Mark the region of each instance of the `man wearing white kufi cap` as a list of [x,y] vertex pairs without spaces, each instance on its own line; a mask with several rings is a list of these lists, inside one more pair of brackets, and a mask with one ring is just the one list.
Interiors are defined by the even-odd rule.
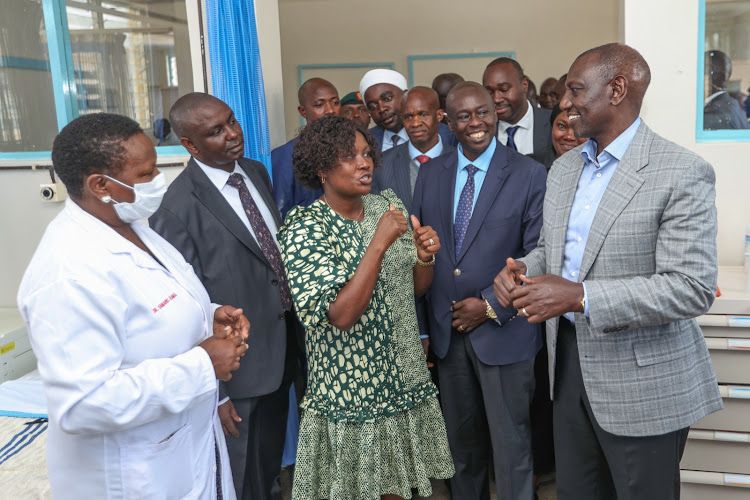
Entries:
[[[375,69],[367,72],[362,79],[359,86],[359,91],[372,118],[376,125],[369,130],[381,146],[381,151],[386,151],[399,144],[404,144],[409,140],[403,125],[400,114],[401,100],[403,93],[408,87],[406,79],[402,74],[390,69]],[[457,144],[455,136],[446,125],[441,123],[438,132],[444,143],[453,146]]]
[[403,125],[400,115],[401,98],[404,91],[408,88],[406,78],[398,72],[388,69],[375,69],[366,73],[362,79],[359,86],[360,93],[371,116],[376,125],[370,131],[381,146],[381,151],[386,151],[396,145],[405,143],[409,140]]

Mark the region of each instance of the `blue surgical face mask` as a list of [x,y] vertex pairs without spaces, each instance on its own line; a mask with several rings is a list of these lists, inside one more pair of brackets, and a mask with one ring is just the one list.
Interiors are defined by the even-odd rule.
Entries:
[[163,198],[167,190],[167,185],[164,173],[160,173],[148,182],[135,184],[132,187],[122,182],[107,175],[104,176],[117,183],[134,191],[135,195],[135,202],[118,202],[110,197],[101,201],[113,202],[115,211],[120,219],[126,223],[131,223],[138,220],[147,219],[154,214],[161,204]]

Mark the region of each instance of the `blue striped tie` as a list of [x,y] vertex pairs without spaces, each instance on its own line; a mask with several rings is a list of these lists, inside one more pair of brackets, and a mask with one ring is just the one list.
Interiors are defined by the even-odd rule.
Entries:
[[473,208],[475,185],[474,176],[478,168],[470,164],[465,167],[468,173],[468,178],[466,183],[462,190],[456,212],[454,226],[454,232],[455,250],[456,256],[460,255],[461,250],[464,238],[470,221]]

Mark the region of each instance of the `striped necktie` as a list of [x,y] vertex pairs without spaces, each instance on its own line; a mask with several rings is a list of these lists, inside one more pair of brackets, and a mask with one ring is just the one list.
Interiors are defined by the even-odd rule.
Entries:
[[475,187],[474,176],[479,169],[470,163],[465,168],[468,173],[468,179],[461,192],[458,205],[455,216],[454,229],[455,253],[457,258],[460,254],[463,242],[471,217],[473,207]]

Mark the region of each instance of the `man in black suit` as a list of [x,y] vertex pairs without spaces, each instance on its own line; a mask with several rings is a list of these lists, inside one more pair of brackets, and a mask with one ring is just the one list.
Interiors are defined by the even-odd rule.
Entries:
[[733,129],[746,129],[750,128],[746,115],[735,98],[730,95],[726,89],[732,70],[732,63],[727,54],[719,50],[707,51],[705,55],[706,65],[710,75],[711,95],[705,100],[704,109],[704,130]]
[[513,59],[506,57],[501,57],[494,60],[487,66],[483,75],[483,85],[491,94],[498,119],[498,131],[497,138],[503,144],[525,155],[544,153],[552,147],[551,136],[550,111],[531,105],[527,97],[528,87],[528,81],[519,63]]
[[218,411],[225,433],[235,485],[239,499],[281,499],[279,479],[289,401],[288,394],[296,363],[297,335],[301,331],[291,306],[291,300],[275,237],[281,218],[272,196],[270,180],[266,169],[261,163],[244,158],[243,132],[232,111],[223,101],[204,93],[190,93],[178,99],[170,112],[170,120],[183,145],[192,156],[187,167],[171,184],[158,211],[149,220],[151,227],[175,246],[192,266],[210,295],[212,302],[237,304],[250,321],[249,350],[231,380],[221,385]]
[[431,159],[456,149],[452,146],[444,143],[438,132],[438,127],[443,118],[444,112],[440,107],[437,92],[426,87],[414,87],[403,94],[399,114],[409,138],[408,142],[397,146],[383,153],[383,166],[374,172],[373,192],[377,193],[386,189],[392,189],[403,202],[408,212],[411,213],[413,192],[420,166]]

